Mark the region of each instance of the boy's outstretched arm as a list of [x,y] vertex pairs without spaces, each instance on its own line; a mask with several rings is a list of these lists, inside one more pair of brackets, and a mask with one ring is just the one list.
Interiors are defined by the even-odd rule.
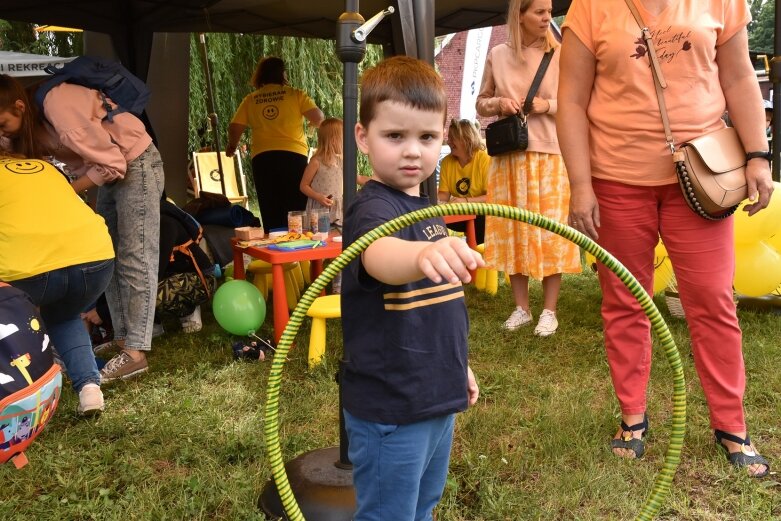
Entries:
[[469,271],[486,265],[481,255],[472,249],[462,240],[456,237],[445,237],[435,242],[402,240],[394,237],[384,237],[373,242],[362,255],[362,262],[367,272],[376,279],[387,284],[397,285],[411,282],[427,277],[436,283],[447,281],[453,284],[460,282],[468,283],[471,279]]

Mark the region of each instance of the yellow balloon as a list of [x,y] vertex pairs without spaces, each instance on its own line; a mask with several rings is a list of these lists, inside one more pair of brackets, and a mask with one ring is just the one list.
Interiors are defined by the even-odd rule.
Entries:
[[733,283],[735,290],[739,293],[747,296],[756,297],[767,295],[781,285],[781,254],[764,242],[760,241],[753,244],[739,246],[736,250],[736,269]]
[[746,211],[742,211],[747,201],[743,201],[740,205],[734,215],[734,240],[737,250],[743,245],[754,244],[762,239],[760,236],[760,231],[758,215],[749,217]]
[[669,286],[673,279],[673,269],[666,248],[660,239],[655,249],[654,254],[654,279],[653,292],[658,293],[664,290]]
[[767,207],[750,217],[742,208],[749,202],[744,201],[735,213],[735,245],[756,243],[761,240],[766,240],[772,236],[781,234],[781,196],[781,183],[774,181],[774,193]]
[[597,260],[594,255],[589,252],[585,252],[585,253],[584,257],[586,266],[594,272],[598,271],[597,270]]
[[781,230],[779,232],[767,239],[763,241],[769,246],[773,248],[778,252],[781,253]]

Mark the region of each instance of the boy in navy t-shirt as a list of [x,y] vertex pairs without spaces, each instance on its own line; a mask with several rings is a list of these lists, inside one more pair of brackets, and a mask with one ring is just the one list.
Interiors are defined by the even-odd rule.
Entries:
[[[444,490],[451,448],[455,414],[477,401],[479,390],[467,360],[468,323],[462,282],[470,282],[469,271],[485,265],[481,256],[456,237],[449,237],[443,219],[435,218],[413,224],[388,237],[376,240],[344,272],[342,291],[342,317],[344,337],[344,357],[341,380],[344,412],[357,501],[354,521],[383,520],[429,520]],[[441,79],[428,63],[401,55],[384,61],[363,74],[359,120],[354,132],[358,146],[368,157],[374,173],[345,214],[344,240],[347,246],[368,231],[400,215],[428,206],[428,199],[420,196],[419,185],[434,172],[442,142],[446,112],[446,95]]]

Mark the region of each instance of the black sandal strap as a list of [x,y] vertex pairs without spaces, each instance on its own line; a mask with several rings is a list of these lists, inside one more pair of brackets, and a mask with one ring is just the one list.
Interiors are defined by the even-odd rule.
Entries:
[[[751,455],[745,451],[751,447],[750,437],[748,435],[743,439],[735,435],[719,430],[715,430],[714,433],[716,439],[716,443],[723,449],[728,460],[735,468],[742,468],[757,464],[766,466],[764,473],[752,474],[751,477],[758,478],[762,478],[768,475],[770,470],[770,465],[767,459],[766,459],[751,449]],[[729,452],[728,448],[721,441],[725,439],[741,445],[741,450],[737,452]]]
[[[644,430],[648,430],[648,419],[647,415],[645,415],[642,422],[629,426],[622,420],[620,426],[623,432],[630,432]],[[716,431],[719,432],[721,431]]]
[[735,435],[719,430],[714,430],[714,433],[717,443],[722,444],[722,440],[725,439],[741,445],[751,445],[750,437],[747,435],[745,439],[743,439]]

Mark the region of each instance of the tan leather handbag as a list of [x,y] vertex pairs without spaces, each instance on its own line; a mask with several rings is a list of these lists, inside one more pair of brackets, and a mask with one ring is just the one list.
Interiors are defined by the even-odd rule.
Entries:
[[667,143],[673,157],[680,186],[686,202],[695,213],[708,220],[721,220],[733,214],[741,201],[747,197],[747,187],[745,174],[746,158],[744,148],[734,128],[726,127],[686,142],[676,149],[671,131],[663,93],[666,84],[659,65],[655,49],[649,29],[645,25],[632,0],[625,1],[642,31],[643,39],[647,45],[656,92]]
[[727,217],[735,211],[739,203],[748,196],[745,172],[746,165],[745,152],[734,128],[728,127],[704,135],[682,144],[673,156],[681,188],[688,204],[693,210],[704,218],[713,220]]

